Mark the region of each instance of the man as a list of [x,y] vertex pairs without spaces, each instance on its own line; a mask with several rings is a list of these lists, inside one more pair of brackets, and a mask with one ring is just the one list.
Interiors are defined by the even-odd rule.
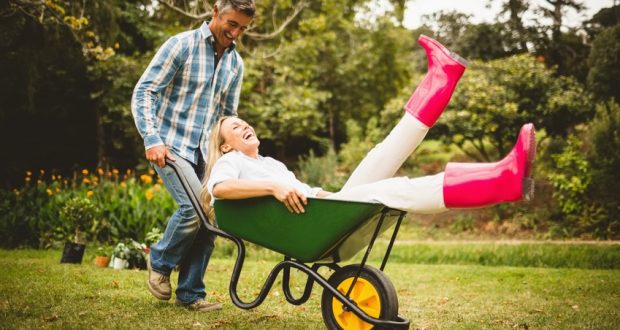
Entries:
[[177,163],[196,191],[200,191],[210,130],[221,115],[236,115],[244,68],[240,55],[236,52],[234,40],[249,26],[255,14],[254,0],[217,0],[214,5],[212,21],[203,23],[200,28],[179,34],[167,40],[154,57],[134,89],[132,100],[132,113],[139,132],[144,140],[146,158],[151,162],[170,193],[179,205],[179,209],[170,217],[162,239],[152,246],[148,262],[148,289],[157,299],[168,300],[171,296],[170,273],[176,265],[180,266],[175,304],[197,311],[209,311],[223,308],[221,304],[205,302],[206,292],[203,279],[214,244],[215,237],[204,229],[178,179],[171,168],[165,166],[165,160],[169,159]]

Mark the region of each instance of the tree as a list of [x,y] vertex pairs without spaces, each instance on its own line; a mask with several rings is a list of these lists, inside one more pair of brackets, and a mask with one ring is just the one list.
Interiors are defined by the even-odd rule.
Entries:
[[[249,69],[244,80],[240,112],[244,116],[249,116],[251,122],[256,123],[258,132],[263,137],[265,148],[274,144],[281,156],[289,152],[306,153],[308,149],[329,145],[336,148],[345,140],[345,123],[349,118],[364,122],[383,108],[385,102],[393,97],[406,81],[407,72],[411,70],[411,50],[416,41],[409,32],[388,19],[380,19],[375,22],[354,23],[355,9],[360,2],[325,1],[311,3],[289,29],[281,34],[277,40],[268,40],[251,46],[251,55],[243,57]],[[410,40],[403,45],[402,39]]]
[[[509,56],[523,51],[519,47],[513,39],[515,34],[509,28],[508,23],[495,23],[491,24],[487,23],[473,24],[470,21],[470,16],[459,12],[451,11],[447,12],[441,11],[423,17],[424,26],[418,30],[421,33],[430,33],[433,37],[438,39],[447,47],[468,59],[474,59],[489,60]],[[518,35],[523,39],[525,36]]]
[[[305,1],[297,1],[293,3],[288,1],[283,2],[273,1],[257,4],[257,9],[259,13],[256,18],[260,20],[268,15],[264,15],[269,11],[264,9],[271,8],[271,23],[280,22],[280,24],[273,24],[271,32],[256,32],[257,27],[267,27],[263,24],[254,24],[244,34],[246,37],[257,40],[273,39],[283,32],[286,28],[310,3]],[[213,0],[181,1],[174,0],[157,0],[157,2],[166,8],[186,18],[196,22],[202,22],[209,19],[213,13]],[[280,20],[281,16],[278,12],[278,9],[287,8],[293,8],[284,20]]]
[[600,33],[603,29],[614,26],[620,23],[620,5],[616,5],[608,8],[603,8],[596,13],[593,17],[584,23],[584,27],[588,34],[591,39],[594,39],[598,33]]
[[1,185],[11,185],[21,183],[24,171],[43,168],[48,169],[71,169],[76,163],[91,164],[96,161],[95,146],[95,122],[94,113],[88,110],[92,108],[87,81],[87,68],[80,44],[73,39],[72,34],[66,26],[44,25],[37,20],[24,12],[8,8],[3,14],[0,24],[0,95],[0,147],[9,157],[4,157],[0,173]]
[[[52,125],[57,131],[53,134],[43,130],[30,131],[32,137],[21,141],[48,141],[52,143],[39,152],[40,145],[22,145],[20,149],[36,154],[45,155],[57,153],[65,148],[70,148],[71,152],[62,152],[56,157],[36,158],[32,156],[17,157],[17,159],[33,159],[26,164],[16,165],[15,168],[49,167],[68,170],[78,162],[82,166],[107,165],[110,159],[123,160],[119,165],[135,167],[136,155],[130,156],[126,151],[135,149],[134,145],[137,135],[131,121],[117,119],[127,117],[131,91],[140,74],[135,69],[127,70],[138,57],[124,57],[130,54],[140,54],[152,49],[155,41],[160,38],[159,30],[149,17],[155,14],[149,0],[112,1],[100,1],[56,0],[52,1],[30,0],[11,0],[2,12],[7,21],[7,48],[6,57],[0,59],[3,67],[13,72],[6,75],[8,86],[5,104],[15,103],[16,107],[11,108],[16,114],[11,117],[10,125],[14,128],[44,119],[45,124]],[[74,131],[71,135],[71,141],[54,140],[49,136],[60,137]],[[24,105],[27,110],[37,114],[28,120],[21,109]],[[105,65],[108,59],[121,66]],[[51,120],[41,114],[50,113]],[[15,78],[24,83],[15,85]],[[40,76],[45,79],[31,79]]]
[[581,28],[567,28],[563,26],[564,18],[568,10],[573,10],[578,13],[585,9],[582,1],[568,0],[545,0],[544,4],[537,7],[536,11],[552,21],[551,26],[540,23],[536,26],[537,33],[533,40],[536,54],[543,58],[548,67],[555,67],[558,75],[569,75],[577,78],[580,82],[585,83],[587,72],[586,60],[589,52],[589,48]]
[[620,102],[620,72],[620,57],[617,55],[620,54],[620,24],[613,27],[608,28],[599,33],[593,42],[592,49],[588,58],[588,63],[590,68],[587,78],[588,86],[598,99],[604,100],[612,97],[616,102]]
[[[523,14],[528,10],[529,4],[527,0],[508,0],[502,4],[502,8],[499,15],[503,15],[508,14],[508,20],[504,23],[508,33],[506,35],[513,45],[511,48],[516,48],[516,53],[528,51],[527,40],[529,32],[524,25],[522,19]],[[490,5],[491,1],[488,2]]]
[[[431,133],[447,143],[453,143],[471,157],[478,160],[490,161],[507,154],[516,139],[519,127],[528,122],[533,122],[538,129],[544,129],[549,136],[565,136],[575,125],[588,119],[593,111],[589,96],[574,78],[566,77],[555,77],[552,71],[529,55],[518,55],[485,63],[476,61],[471,64],[456,90],[448,109],[440,119],[436,128]],[[470,151],[471,146],[476,152]]]
[[456,50],[455,46],[458,46],[458,42],[464,34],[468,26],[471,26],[471,16],[457,11],[440,11],[427,15],[421,16],[423,25],[432,31],[433,37],[441,41],[447,48]]
[[585,8],[581,1],[573,0],[544,0],[547,4],[551,5],[551,8],[544,6],[539,7],[544,16],[546,16],[552,19],[552,39],[555,40],[560,36],[563,22],[563,18],[565,14],[565,10],[569,8],[573,9],[579,12]]

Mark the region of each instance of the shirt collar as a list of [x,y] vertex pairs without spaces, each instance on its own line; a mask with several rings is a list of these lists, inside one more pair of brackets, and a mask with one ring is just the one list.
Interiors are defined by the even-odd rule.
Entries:
[[[203,39],[207,39],[211,44],[213,46],[215,42],[215,40],[209,27],[208,24],[210,23],[206,21],[205,20],[200,27],[201,35]],[[236,47],[236,43],[237,42],[233,41],[230,46],[225,49],[231,51],[235,49]]]

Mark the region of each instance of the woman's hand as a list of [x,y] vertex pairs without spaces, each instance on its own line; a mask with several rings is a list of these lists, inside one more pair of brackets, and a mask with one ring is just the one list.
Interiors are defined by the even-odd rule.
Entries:
[[305,211],[304,206],[307,205],[307,199],[305,195],[298,190],[290,186],[280,184],[276,184],[273,188],[273,196],[281,202],[288,208],[290,212],[298,213],[304,213]]

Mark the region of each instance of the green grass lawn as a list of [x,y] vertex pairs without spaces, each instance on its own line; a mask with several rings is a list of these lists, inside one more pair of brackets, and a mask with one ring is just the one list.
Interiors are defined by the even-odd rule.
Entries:
[[[203,314],[190,312],[174,306],[171,302],[161,302],[150,296],[145,286],[146,271],[102,269],[94,266],[92,252],[87,254],[82,265],[59,264],[61,250],[0,250],[0,329],[65,328],[161,328],[282,329],[323,329],[320,307],[320,288],[316,287],[311,299],[304,305],[294,306],[287,303],[277,282],[264,303],[254,310],[248,311],[235,308],[228,295],[228,286],[234,259],[217,253],[209,266],[206,280],[209,299],[223,302],[225,307],[222,311]],[[620,269],[613,269],[518,267],[513,266],[462,264],[417,264],[401,257],[387,264],[386,272],[397,289],[400,305],[400,314],[410,319],[413,329],[620,329]],[[247,300],[254,298],[275,262],[270,254],[250,253],[239,285],[241,297]],[[464,243],[453,249],[475,254],[481,243]],[[298,272],[294,274],[296,292],[301,292],[302,279]],[[407,254],[411,245],[396,247],[395,256]],[[601,251],[617,253],[618,247],[614,245],[601,245]],[[446,254],[445,245],[439,244],[437,255]],[[498,253],[502,253],[502,246],[491,246]],[[579,250],[582,245],[569,245]],[[428,244],[430,250],[438,244]],[[571,258],[570,252],[563,258]]]

